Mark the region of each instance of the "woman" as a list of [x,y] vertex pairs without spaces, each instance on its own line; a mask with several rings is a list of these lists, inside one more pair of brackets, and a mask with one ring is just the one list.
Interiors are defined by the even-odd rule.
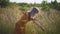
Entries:
[[34,21],[35,24],[42,28],[43,31],[44,29],[37,23],[35,18],[37,13],[39,12],[37,8],[34,7],[34,9],[33,7],[31,11],[26,11],[28,12],[24,13],[20,20],[16,23],[15,28],[15,34],[25,34],[25,29],[26,23],[30,21],[30,20]]

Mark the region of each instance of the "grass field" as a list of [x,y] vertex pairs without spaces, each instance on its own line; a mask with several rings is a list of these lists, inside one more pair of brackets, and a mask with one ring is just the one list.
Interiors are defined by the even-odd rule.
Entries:
[[[50,11],[44,11],[40,9],[40,14],[38,16],[40,22],[45,29],[45,31],[43,31],[40,29],[31,21],[26,24],[26,34],[60,34],[60,11],[54,9],[50,9]],[[25,8],[19,7],[15,7],[11,8],[0,8],[0,34],[14,34],[15,23],[19,20],[22,15],[24,11],[26,11],[30,9],[30,7],[23,7]],[[23,10],[23,11],[22,12],[22,10]]]

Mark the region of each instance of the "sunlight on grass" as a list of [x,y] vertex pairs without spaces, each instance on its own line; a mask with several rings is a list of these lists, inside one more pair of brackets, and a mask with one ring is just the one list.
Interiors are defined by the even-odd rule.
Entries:
[[[59,11],[52,9],[51,8],[50,12],[46,11],[46,12],[42,10],[41,11],[38,17],[40,22],[43,26],[43,28],[44,26],[46,31],[43,31],[40,29],[31,21],[26,24],[26,34],[60,34],[60,11]],[[15,23],[19,20],[22,14],[22,11],[24,9],[25,12],[25,8],[26,8],[26,12],[29,8],[27,7],[24,8],[21,10],[21,8],[17,7],[15,8],[0,8],[1,9],[0,12],[0,34],[14,34]]]

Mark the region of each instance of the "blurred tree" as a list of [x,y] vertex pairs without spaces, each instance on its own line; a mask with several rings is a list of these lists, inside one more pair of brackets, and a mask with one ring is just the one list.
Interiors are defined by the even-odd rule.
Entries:
[[55,9],[60,10],[60,3],[57,2],[57,0],[53,1],[50,2],[52,3],[47,3],[47,1],[43,1],[41,4],[42,9],[45,10],[49,10],[51,8]]
[[53,3],[51,0],[51,7],[56,8],[57,6],[57,0],[54,1]]
[[41,4],[42,9],[45,10],[49,10],[49,7],[47,1],[43,1]]
[[50,6],[51,8],[60,10],[60,3],[56,2],[58,1],[56,0],[53,2],[51,0],[51,5]]
[[0,7],[6,7],[8,5],[9,1],[10,0],[0,0]]

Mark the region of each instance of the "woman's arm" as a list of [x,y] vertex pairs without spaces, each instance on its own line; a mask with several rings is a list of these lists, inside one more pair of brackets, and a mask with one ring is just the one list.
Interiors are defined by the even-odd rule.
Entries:
[[39,28],[43,31],[45,31],[44,26],[43,28],[42,24],[40,24],[39,20],[35,19],[32,19],[33,23],[35,23],[38,27]]

